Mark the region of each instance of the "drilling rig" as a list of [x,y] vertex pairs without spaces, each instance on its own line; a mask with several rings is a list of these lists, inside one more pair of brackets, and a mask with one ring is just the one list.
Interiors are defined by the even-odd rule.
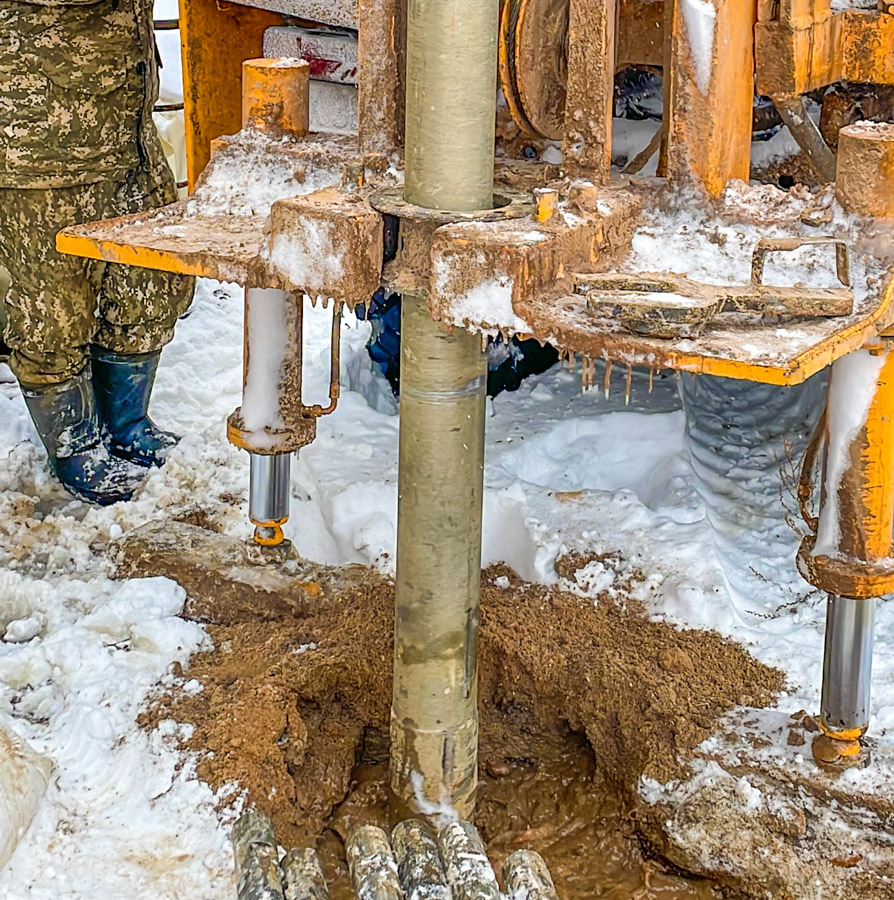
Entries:
[[[800,571],[828,600],[820,733],[813,744],[817,764],[834,767],[865,765],[874,610],[878,598],[894,590],[894,394],[894,122],[856,121],[840,130],[834,149],[816,122],[816,102],[834,85],[894,87],[894,7],[835,8],[826,0],[427,0],[254,0],[250,3],[180,0],[190,198],[160,211],[69,228],[57,238],[60,251],[245,285],[245,374],[243,402],[227,422],[229,440],[251,454],[250,512],[258,545],[277,546],[288,514],[289,459],[314,439],[317,421],[338,403],[339,317],[382,289],[403,296],[394,680],[391,731],[391,787],[403,812],[418,815],[450,808],[466,819],[473,812],[477,773],[477,658],[486,367],[481,343],[490,335],[533,337],[581,364],[591,382],[595,362],[718,376],[770,385],[797,385],[830,368],[827,408],[808,453],[799,495],[810,532],[797,556]],[[754,238],[741,252],[749,277],[736,284],[708,284],[683,272],[644,268],[630,253],[642,217],[681,207],[722,220]],[[756,94],[792,133],[820,190],[804,194],[796,212],[769,222],[756,211],[760,186],[748,186]],[[643,158],[657,154],[657,176],[611,166],[616,77],[632,67],[661,74],[661,124]],[[309,406],[302,401],[302,296],[332,305],[330,404]],[[824,247],[834,254],[834,278],[822,287],[770,284],[765,264]],[[656,247],[673,246],[673,217],[656,218],[652,231]],[[242,179],[246,190],[236,200],[219,189]],[[694,244],[710,249],[710,234],[694,229]]]

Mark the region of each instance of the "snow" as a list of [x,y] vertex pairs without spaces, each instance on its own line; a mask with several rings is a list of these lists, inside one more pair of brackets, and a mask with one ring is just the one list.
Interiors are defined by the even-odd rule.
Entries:
[[[474,323],[484,330],[495,333],[499,330],[515,334],[526,335],[532,333],[529,325],[516,314],[512,305],[513,283],[510,277],[504,275],[486,282],[477,284],[462,295],[451,302],[454,324],[461,327]],[[435,294],[443,289],[443,283],[446,269],[439,259],[434,263]]]
[[849,11],[854,10],[875,11],[877,8],[877,3],[872,0],[832,0],[831,7],[833,12]]
[[271,139],[259,132],[243,132],[215,155],[212,164],[206,169],[196,190],[187,202],[186,210],[189,217],[202,216],[268,216],[273,203],[278,200],[305,194],[336,184],[341,176],[316,167],[311,173],[304,164],[285,153],[269,153]]
[[826,453],[826,467],[825,500],[819,519],[815,553],[835,557],[840,556],[839,491],[842,477],[849,464],[849,448],[864,424],[875,393],[875,387],[885,359],[881,354],[874,355],[865,349],[838,361],[834,366],[829,388],[828,403],[829,434]]
[[[40,623],[31,639],[0,643],[0,719],[53,761],[57,771],[30,831],[0,878],[0,898],[101,899],[126,890],[133,900],[223,895],[231,884],[227,823],[219,821],[211,791],[194,777],[194,761],[173,749],[174,727],[146,733],[135,719],[153,691],[178,684],[170,669],[208,642],[201,629],[176,617],[183,597],[177,585],[161,580],[114,583],[106,576],[106,548],[111,537],[150,520],[201,508],[227,533],[247,538],[247,455],[225,442],[224,419],[241,402],[242,302],[240,289],[202,281],[193,309],[164,353],[151,411],[156,421],[185,435],[163,469],[152,472],[133,502],[99,510],[70,500],[53,484],[15,384],[0,384],[0,629],[23,638]],[[800,579],[793,561],[799,538],[786,519],[793,503],[785,476],[789,451],[798,458],[823,400],[822,377],[794,390],[744,385],[731,397],[711,379],[659,373],[649,394],[647,374],[633,371],[631,405],[624,406],[624,367],[613,367],[609,400],[599,391],[581,392],[580,374],[562,365],[489,402],[483,562],[506,561],[525,578],[557,583],[554,560],[571,549],[601,556],[564,586],[588,597],[628,585],[654,616],[681,625],[715,628],[745,643],[760,658],[787,671],[790,682],[781,709],[818,708],[824,613],[822,598]],[[343,396],[335,413],[320,420],[318,437],[293,463],[292,516],[285,529],[301,554],[324,563],[364,563],[393,571],[397,489],[397,416],[387,388],[364,353],[368,326],[346,315],[342,359]],[[883,745],[894,724],[894,609],[880,605],[871,731]],[[306,403],[326,397],[330,313],[305,301]],[[702,391],[697,404],[706,413],[687,426],[681,410],[681,392]]]
[[247,431],[254,433],[281,429],[283,425],[280,415],[278,399],[289,334],[287,327],[287,305],[297,302],[293,294],[275,289],[251,288],[247,326],[250,346],[255,349],[248,359],[242,408],[242,420]]
[[716,18],[717,12],[711,0],[682,0],[682,13],[690,46],[697,85],[702,94],[706,96],[710,82]]
[[37,754],[23,739],[0,728],[0,870],[6,864],[13,854],[18,842],[29,826],[47,786],[52,770],[52,764],[47,758]]
[[[662,123],[649,119],[637,120],[614,117],[612,121],[612,134],[611,151],[613,164],[627,165],[635,156],[647,147]],[[639,174],[649,176],[656,174],[659,154],[656,152]]]
[[335,238],[337,234],[337,223],[311,219],[294,221],[288,234],[276,233],[268,258],[274,269],[284,274],[291,284],[299,285],[312,295],[316,295],[320,286],[333,283],[342,277],[344,270],[343,252],[337,252]]

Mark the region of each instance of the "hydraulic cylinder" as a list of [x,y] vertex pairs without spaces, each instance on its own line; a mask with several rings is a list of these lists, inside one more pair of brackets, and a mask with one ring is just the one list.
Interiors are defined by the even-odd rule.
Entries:
[[282,542],[282,527],[289,518],[290,484],[290,463],[291,455],[287,453],[265,455],[250,453],[249,519],[256,526],[255,541],[262,545],[276,545]]
[[824,656],[821,709],[823,729],[834,735],[847,735],[857,740],[865,731],[869,721],[870,688],[874,634],[874,626],[877,598],[858,600],[830,594],[828,598]]
[[820,723],[823,732],[813,743],[813,753],[818,762],[829,765],[863,765],[869,758],[860,741],[868,726],[874,626],[877,598],[894,590],[894,568],[891,563],[894,516],[894,415],[894,355],[881,344],[848,354],[833,364],[826,409],[822,498],[815,538],[807,538],[798,557],[802,575],[828,595]]

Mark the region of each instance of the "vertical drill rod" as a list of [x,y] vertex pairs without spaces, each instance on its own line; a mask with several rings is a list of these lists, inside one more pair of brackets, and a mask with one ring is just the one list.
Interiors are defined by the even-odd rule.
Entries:
[[[391,741],[391,786],[400,809],[434,820],[452,810],[468,818],[474,809],[478,745],[477,670],[486,365],[479,338],[460,330],[450,335],[428,317],[424,296],[407,295],[403,301],[394,678]],[[468,211],[492,208],[498,17],[498,0],[410,0],[407,23],[407,83],[405,200],[416,205],[443,210]]]

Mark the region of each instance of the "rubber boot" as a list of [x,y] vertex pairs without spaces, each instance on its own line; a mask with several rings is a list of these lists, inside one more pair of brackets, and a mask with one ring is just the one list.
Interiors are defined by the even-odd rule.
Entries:
[[160,351],[145,354],[123,355],[94,346],[92,352],[93,382],[102,423],[106,431],[109,448],[112,454],[144,467],[163,465],[166,453],[180,440],[178,436],[160,429],[152,422],[147,413],[151,393],[160,356]]
[[33,387],[22,386],[23,396],[38,432],[48,452],[51,470],[67,490],[78,498],[101,505],[107,505],[131,498],[142,479],[140,469],[110,454],[102,438],[102,431],[91,380],[90,366],[87,366],[77,377],[60,385]]

